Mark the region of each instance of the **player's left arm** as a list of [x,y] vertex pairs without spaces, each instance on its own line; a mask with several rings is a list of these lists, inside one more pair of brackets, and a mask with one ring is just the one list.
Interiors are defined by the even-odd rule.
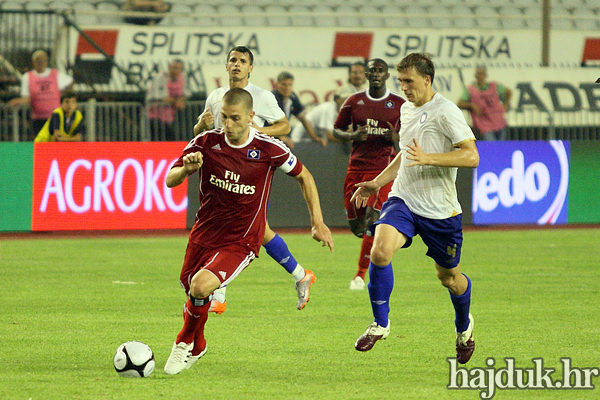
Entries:
[[412,144],[407,144],[408,150],[408,154],[407,159],[413,161],[407,166],[426,165],[441,167],[464,167],[473,168],[478,166],[479,162],[479,154],[474,139],[468,139],[455,145],[457,150],[444,153],[425,153],[415,138]]
[[288,119],[285,116],[280,119],[272,123],[271,126],[265,127],[261,127],[253,123],[252,126],[256,129],[262,133],[267,135],[276,137],[280,136],[284,136],[290,133],[291,129]]
[[302,169],[300,173],[294,177],[299,183],[305,200],[311,217],[312,235],[313,239],[324,244],[321,246],[328,246],[333,253],[334,245],[330,230],[325,224],[323,219],[318,192],[313,176],[305,166],[302,166]]
[[203,163],[203,157],[201,152],[197,151],[188,154],[183,157],[183,166],[178,166],[171,168],[165,180],[166,186],[172,188],[177,186],[184,182],[187,177],[191,174],[200,169]]

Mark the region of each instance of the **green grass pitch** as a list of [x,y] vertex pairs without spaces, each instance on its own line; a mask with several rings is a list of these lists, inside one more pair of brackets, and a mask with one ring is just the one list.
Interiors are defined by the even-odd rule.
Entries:
[[[283,233],[298,261],[318,275],[307,308],[298,312],[292,278],[263,252],[228,288],[228,309],[222,316],[210,315],[206,329],[209,352],[192,369],[168,377],[162,370],[182,321],[183,291],[177,282],[187,240],[185,236],[70,238],[43,237],[2,240],[0,250],[0,400],[146,399],[479,399],[479,390],[447,390],[449,366],[445,358],[454,356],[454,315],[447,291],[438,282],[422,241],[418,237],[410,248],[401,251],[394,257],[395,287],[391,300],[392,334],[366,354],[355,351],[352,344],[372,320],[367,291],[350,291],[347,287],[354,274],[360,241],[349,234],[334,233],[336,249],[332,255],[304,233]],[[600,367],[600,229],[536,229],[528,230],[466,230],[461,266],[473,281],[472,311],[476,320],[475,336],[477,347],[468,367],[485,367],[486,358],[494,357],[499,364],[506,357],[514,357],[518,367],[531,367],[533,358],[543,357],[545,366],[560,369],[560,357],[570,357],[575,367]],[[156,356],[156,371],[147,379],[120,378],[114,371],[111,359],[118,345],[129,340],[140,340],[151,346]],[[600,399],[600,387],[592,390],[523,390],[498,391],[494,399]],[[592,382],[600,386],[600,376]]]

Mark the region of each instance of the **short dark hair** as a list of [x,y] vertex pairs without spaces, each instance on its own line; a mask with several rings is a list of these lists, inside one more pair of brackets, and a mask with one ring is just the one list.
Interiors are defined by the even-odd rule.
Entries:
[[241,104],[245,106],[248,111],[252,111],[253,107],[253,101],[252,97],[249,92],[244,89],[240,88],[232,88],[226,92],[222,100],[225,103],[229,105],[236,105]]
[[399,73],[410,68],[414,68],[416,72],[423,76],[430,76],[432,84],[433,83],[435,74],[435,68],[430,56],[425,53],[411,53],[405,57],[397,64],[396,68]]
[[66,92],[62,92],[60,98],[60,99],[61,104],[65,98],[66,99],[75,98],[77,101],[77,96],[75,92],[71,91],[64,91]]
[[294,77],[290,72],[286,71],[282,71],[277,77],[277,82],[280,82],[284,80],[290,80],[288,79],[294,80]]
[[389,66],[387,62],[384,60],[380,58],[374,58],[369,60],[368,60],[366,64],[366,66],[367,68],[369,64],[374,63],[380,63],[386,66],[386,70],[389,70]]
[[245,46],[236,46],[229,51],[227,57],[227,62],[229,61],[230,55],[233,51],[238,52],[246,54],[250,55],[249,56],[250,61],[250,65],[253,65],[254,58],[253,54],[250,49]]

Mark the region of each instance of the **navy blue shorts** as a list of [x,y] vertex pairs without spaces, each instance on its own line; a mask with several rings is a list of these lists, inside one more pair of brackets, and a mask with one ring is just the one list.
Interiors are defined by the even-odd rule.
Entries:
[[382,223],[390,225],[394,227],[400,232],[406,235],[408,239],[403,248],[409,247],[412,243],[412,238],[419,234],[428,248],[426,255],[430,257],[440,266],[450,269],[456,267],[459,263],[463,239],[462,228],[462,215],[439,220],[426,218],[415,214],[410,211],[404,201],[397,197],[391,197],[383,204],[379,219],[368,228],[373,235],[377,225]]

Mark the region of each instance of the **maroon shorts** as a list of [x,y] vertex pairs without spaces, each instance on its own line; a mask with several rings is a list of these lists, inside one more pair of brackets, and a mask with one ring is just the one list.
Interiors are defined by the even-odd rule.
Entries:
[[[347,172],[344,184],[344,202],[346,211],[347,219],[352,220],[361,218],[365,212],[365,208],[357,209],[355,203],[350,201],[351,197],[357,189],[354,184],[374,179],[380,172]],[[393,181],[383,187],[374,195],[368,199],[367,206],[379,211],[380,211],[383,204],[387,199],[393,184]]]
[[212,249],[204,247],[190,241],[188,244],[180,277],[180,281],[187,294],[189,294],[190,283],[193,277],[199,270],[204,269],[209,271],[215,275],[221,283],[220,287],[224,287],[245,269],[256,256],[251,250],[236,246]]

